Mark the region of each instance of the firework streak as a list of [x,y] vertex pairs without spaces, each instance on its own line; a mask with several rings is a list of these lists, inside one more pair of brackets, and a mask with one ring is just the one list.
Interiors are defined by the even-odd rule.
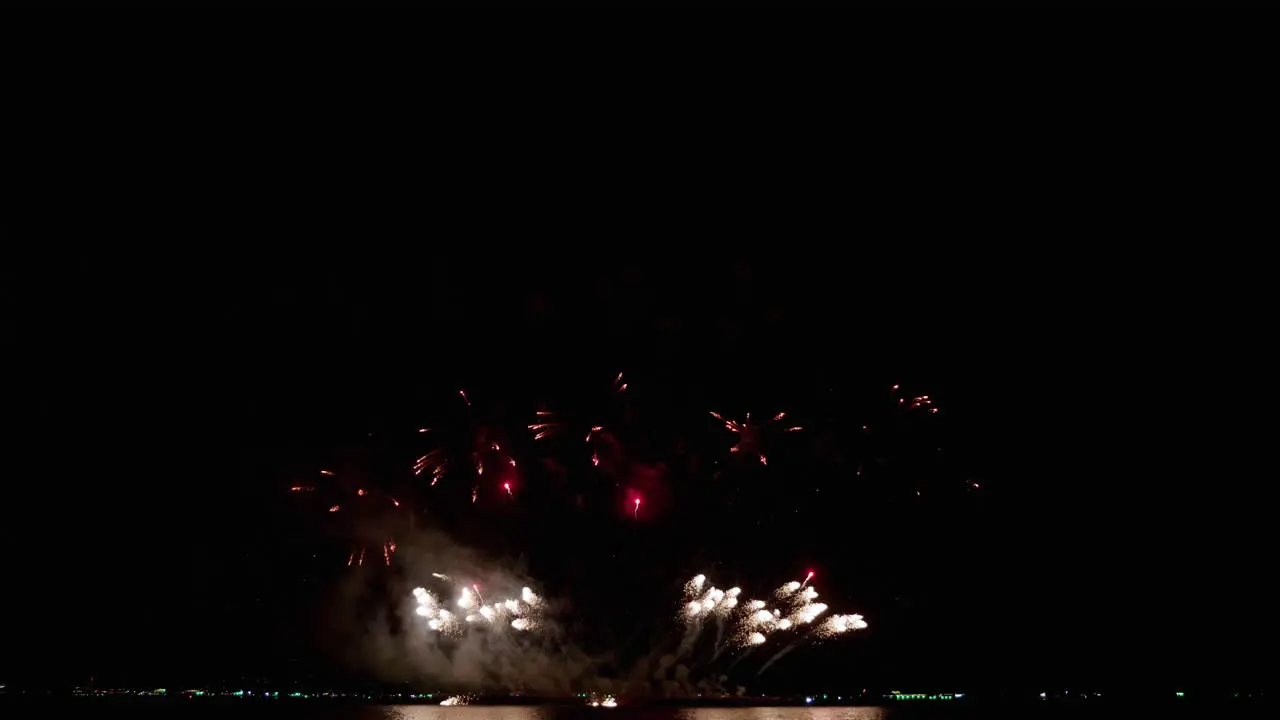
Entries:
[[690,652],[704,628],[714,622],[716,626],[716,638],[711,662],[715,661],[726,651],[735,652],[746,649],[734,661],[734,666],[757,647],[765,646],[775,634],[793,637],[793,641],[764,663],[757,676],[792,650],[811,639],[823,640],[868,627],[861,615],[832,615],[819,620],[828,609],[826,603],[816,602],[819,592],[807,582],[814,576],[811,571],[802,582],[788,582],[774,591],[768,600],[743,598],[739,587],[722,590],[708,583],[706,575],[700,574],[685,583],[682,595],[680,617],[686,629],[676,656],[680,657]]
[[[519,598],[503,598],[487,604],[476,583],[468,587],[462,587],[456,599],[451,602],[442,602],[438,596],[421,587],[415,588],[413,594],[417,604],[415,611],[417,615],[426,619],[428,628],[443,635],[459,636],[472,627],[501,631],[508,627],[519,632],[536,632],[539,628],[544,606],[543,600],[528,587],[522,588]],[[433,574],[436,578],[447,579],[445,575]]]

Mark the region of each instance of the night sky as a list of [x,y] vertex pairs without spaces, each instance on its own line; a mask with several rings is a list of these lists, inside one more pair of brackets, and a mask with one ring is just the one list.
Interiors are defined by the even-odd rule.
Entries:
[[[362,576],[377,587],[382,569],[346,569],[347,542],[288,487],[319,468],[346,463],[410,498],[418,519],[500,559],[518,560],[583,618],[577,643],[634,656],[673,608],[680,583],[697,572],[766,591],[813,568],[832,608],[865,613],[868,632],[791,655],[758,689],[927,685],[981,687],[1263,682],[1253,656],[1272,647],[1266,620],[1271,436],[1255,287],[1249,262],[1079,246],[1059,204],[1008,211],[986,204],[815,214],[835,197],[816,194],[790,216],[747,223],[662,209],[660,195],[629,207],[573,209],[585,196],[529,207],[426,208],[392,195],[356,210],[327,208],[321,199],[191,200],[148,214],[132,204],[10,229],[36,250],[6,262],[5,558],[0,672],[12,682],[233,683],[246,679],[324,685],[372,680],[324,639],[333,589]],[[409,474],[420,425],[459,422],[458,389],[509,436],[525,471],[514,503],[494,491],[473,506],[453,487],[434,496]],[[591,476],[581,447],[535,444],[524,427],[539,407],[612,414],[629,458],[649,469],[639,521],[629,515],[614,479]],[[783,410],[806,430],[775,440],[767,468],[730,456],[731,437],[707,412],[763,419]],[[903,422],[892,410],[891,385],[936,399],[938,414]],[[108,238],[93,252],[58,249],[71,236]],[[630,384],[622,410],[608,396],[616,372]],[[973,235],[997,237],[1007,249],[969,248]],[[125,249],[124,237],[144,239],[161,250]],[[726,215],[751,211],[725,202]]]

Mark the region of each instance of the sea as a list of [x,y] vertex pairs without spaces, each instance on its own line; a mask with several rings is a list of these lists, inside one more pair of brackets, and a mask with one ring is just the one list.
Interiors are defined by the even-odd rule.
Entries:
[[1085,720],[1144,720],[1152,717],[1161,720],[1242,720],[1274,716],[1274,708],[1251,703],[1162,703],[1150,706],[1091,703],[1063,704],[1058,703],[1002,705],[967,703],[897,703],[886,706],[836,707],[747,707],[717,708],[639,707],[593,708],[585,706],[480,706],[446,707],[430,705],[342,705],[298,703],[256,703],[126,704],[82,702],[73,703],[51,702],[47,704],[24,702],[15,705],[0,703],[4,719],[94,720],[119,717],[131,720],[239,720]]

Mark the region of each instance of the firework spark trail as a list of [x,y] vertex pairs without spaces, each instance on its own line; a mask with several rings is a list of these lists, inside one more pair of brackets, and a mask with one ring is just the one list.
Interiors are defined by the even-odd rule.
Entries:
[[[704,618],[714,615],[718,617],[717,606],[727,594],[713,586],[708,587],[704,593],[703,588],[707,586],[705,574],[700,574],[685,583],[682,594],[685,603],[681,614],[686,630],[676,653],[677,659],[690,652],[696,643],[705,625]],[[637,499],[637,510],[639,504]]]
[[[724,418],[720,413],[709,411],[710,415],[722,422],[727,430],[738,435],[740,440],[728,450],[732,453],[742,452],[755,455],[761,464],[767,467],[768,463],[766,455],[760,451],[761,436],[765,428],[773,423],[786,417],[787,412],[781,412],[762,425],[752,425],[751,416],[748,412],[745,419],[742,423]],[[803,426],[797,426],[786,427],[782,432],[793,432],[802,430]]]
[[[516,467],[516,460],[494,438],[501,437],[501,429],[478,418],[465,391],[460,389],[458,393],[467,406],[465,426],[432,435],[441,445],[418,457],[413,464],[414,475],[418,476],[429,469],[432,478],[430,483],[433,487],[448,474],[453,474],[458,467],[473,467],[477,476],[485,475],[487,460]],[[472,503],[478,499],[478,486],[473,486]],[[419,432],[433,432],[433,428],[421,428]],[[498,457],[485,457],[492,453]],[[490,464],[491,475],[494,466]]]
[[[534,433],[534,439],[539,440],[557,435],[572,426],[583,427],[559,418],[556,412],[549,410],[536,410],[537,422],[527,425],[528,429]],[[604,426],[593,422],[588,428],[584,438],[585,443],[591,443],[605,430]],[[613,384],[613,390],[615,394],[621,393],[627,389],[628,385],[622,382],[623,373],[619,373]],[[600,461],[598,452],[593,449],[592,458],[592,466],[598,466]]]
[[791,651],[798,647],[808,638],[808,634],[802,636],[786,646],[763,664],[756,674],[757,678],[761,676],[767,669]]
[[814,627],[783,648],[763,664],[756,674],[758,678],[776,662],[811,638],[828,639],[849,631],[865,629],[867,625],[860,614],[837,615],[830,618],[825,622]]
[[[485,603],[476,582],[469,587],[463,586],[454,604],[464,613],[460,625],[456,615],[440,606],[439,600],[424,588],[415,588],[413,594],[418,604],[415,614],[427,619],[428,629],[447,635],[456,636],[462,634],[467,626],[476,627],[486,627],[493,631],[499,631],[507,627],[520,632],[538,631],[543,602],[529,587],[523,587],[520,598],[501,599],[490,605]],[[449,576],[433,572],[434,577],[451,583]]]
[[743,644],[749,646],[742,652],[737,654],[726,669],[726,672],[732,671],[737,665],[747,658],[751,656],[758,646],[765,643],[766,639],[764,635],[760,633],[753,633],[745,640]]

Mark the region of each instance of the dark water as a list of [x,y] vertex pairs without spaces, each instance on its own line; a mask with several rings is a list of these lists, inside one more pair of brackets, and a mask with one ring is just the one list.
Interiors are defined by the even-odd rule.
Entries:
[[567,706],[473,706],[469,707],[345,705],[317,703],[262,703],[122,704],[86,702],[70,704],[56,703],[30,703],[0,708],[5,719],[28,718],[86,720],[105,718],[200,720],[1077,720],[1100,718],[1106,720],[1187,720],[1246,719],[1271,717],[1273,709],[1239,703],[1150,705],[1063,704],[985,705],[974,703],[915,703],[878,707],[622,708],[610,709]]

